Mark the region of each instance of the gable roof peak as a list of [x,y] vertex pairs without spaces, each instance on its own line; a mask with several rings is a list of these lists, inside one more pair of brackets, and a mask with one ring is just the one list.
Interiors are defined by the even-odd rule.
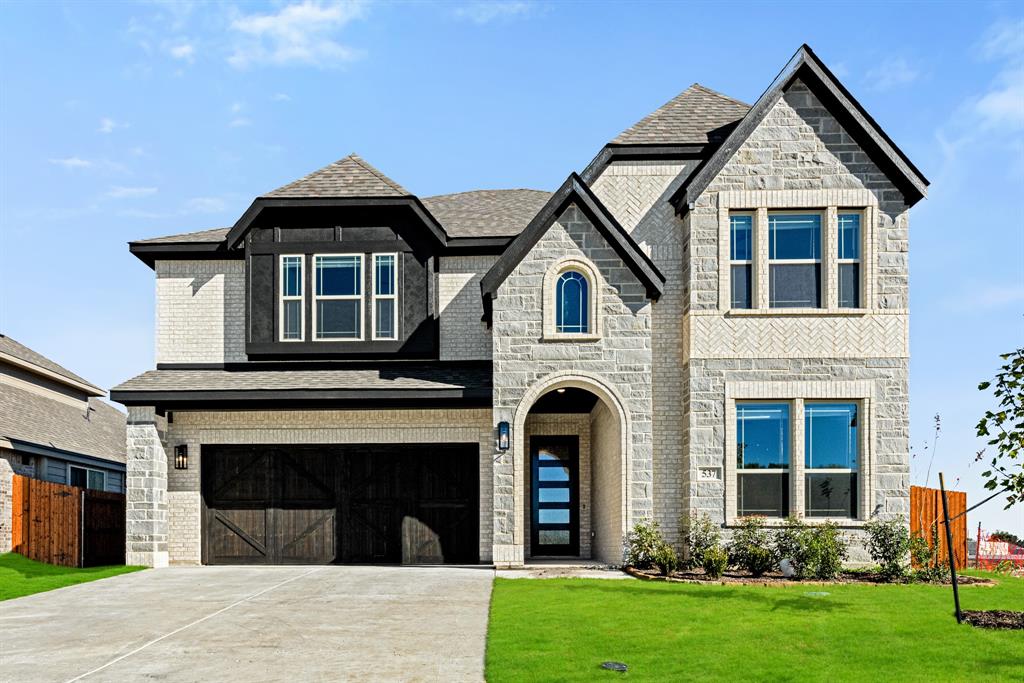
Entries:
[[720,140],[723,136],[720,129],[735,123],[744,117],[750,108],[747,104],[698,83],[693,84],[651,113],[618,135],[610,144],[617,145],[660,144],[706,144]]
[[410,192],[373,166],[356,153],[352,153],[305,176],[261,196],[263,198],[332,198],[355,197],[405,197],[412,196]]

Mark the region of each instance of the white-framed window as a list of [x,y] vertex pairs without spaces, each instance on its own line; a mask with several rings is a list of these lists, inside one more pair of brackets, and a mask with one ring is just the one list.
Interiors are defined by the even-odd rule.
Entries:
[[104,471],[76,465],[68,464],[68,481],[70,485],[78,487],[101,491],[105,490],[106,473]]
[[729,217],[730,223],[729,249],[730,263],[730,304],[732,309],[748,309],[753,308],[753,228],[755,215],[751,212],[732,212]]
[[843,308],[861,308],[861,292],[862,212],[840,210],[838,214],[837,245],[838,271],[837,275],[838,293],[838,307]]
[[858,477],[860,446],[858,425],[859,403],[850,401],[806,401],[804,407],[804,455],[805,497],[803,514],[807,517],[858,518]]
[[575,269],[570,269],[561,273],[556,281],[555,304],[555,329],[558,334],[577,334],[584,335],[590,333],[590,286],[589,281],[583,273]]
[[363,254],[316,254],[314,261],[313,340],[318,341],[333,341],[362,340],[364,336],[363,325],[364,295]]
[[371,314],[372,318],[373,340],[398,340],[398,311],[399,307],[398,296],[398,257],[397,253],[381,254],[376,253],[372,255],[373,261],[373,282]]
[[818,212],[797,212],[769,211],[768,216],[769,262],[769,308],[820,308],[822,304],[823,279],[822,274],[822,214]]
[[279,290],[279,341],[302,341],[304,337],[305,322],[304,317],[304,267],[305,257],[301,255],[281,255],[279,266],[280,285]]
[[736,461],[737,483],[737,516],[758,516],[783,518],[789,516],[790,484],[791,438],[790,404],[786,402],[736,402]]

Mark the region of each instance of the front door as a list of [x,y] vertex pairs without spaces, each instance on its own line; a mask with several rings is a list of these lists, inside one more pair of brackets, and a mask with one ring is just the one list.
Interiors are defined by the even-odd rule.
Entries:
[[531,555],[535,557],[548,556],[578,556],[579,550],[578,436],[544,436],[530,438],[531,449],[532,493]]

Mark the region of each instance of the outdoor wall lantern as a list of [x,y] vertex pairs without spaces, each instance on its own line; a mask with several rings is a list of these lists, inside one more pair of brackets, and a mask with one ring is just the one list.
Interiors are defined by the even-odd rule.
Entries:
[[188,470],[188,446],[183,444],[175,446],[174,453],[174,466],[176,470]]
[[503,421],[498,424],[498,448],[502,451],[508,451],[510,444],[510,433],[509,422]]

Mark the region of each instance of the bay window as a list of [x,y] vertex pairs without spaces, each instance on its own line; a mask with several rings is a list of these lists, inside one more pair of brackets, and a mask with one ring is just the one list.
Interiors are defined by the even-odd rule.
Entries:
[[315,255],[315,285],[313,313],[315,340],[361,340],[363,335],[363,257],[361,254]]
[[790,408],[789,403],[737,403],[736,408],[737,512],[739,516],[755,515],[773,517],[785,517],[789,514]]
[[822,216],[816,213],[768,212],[769,262],[769,306],[773,308],[817,308],[821,306],[822,296],[821,244],[822,240]]

